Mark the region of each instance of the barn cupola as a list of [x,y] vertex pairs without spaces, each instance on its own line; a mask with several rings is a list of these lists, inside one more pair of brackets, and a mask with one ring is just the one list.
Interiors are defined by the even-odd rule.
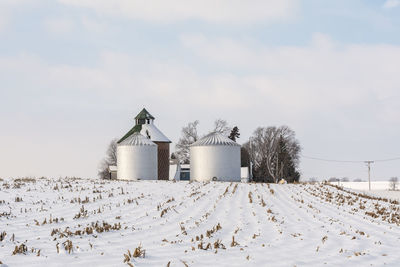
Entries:
[[136,125],[151,124],[153,124],[155,118],[144,108],[142,110],[135,118]]

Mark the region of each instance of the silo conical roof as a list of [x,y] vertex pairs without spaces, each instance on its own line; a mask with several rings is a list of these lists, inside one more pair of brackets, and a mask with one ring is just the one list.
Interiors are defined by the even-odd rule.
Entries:
[[212,132],[199,140],[192,144],[191,147],[196,146],[241,146],[235,142],[222,134],[218,132]]
[[156,144],[149,139],[138,132],[136,132],[131,135],[118,144],[118,145],[125,146],[156,146]]
[[118,144],[121,144],[123,141],[134,133],[138,132],[147,137],[152,141],[155,142],[171,143],[171,141],[155,126],[153,122],[155,118],[144,108],[135,118],[136,122],[135,126],[126,134],[118,141]]

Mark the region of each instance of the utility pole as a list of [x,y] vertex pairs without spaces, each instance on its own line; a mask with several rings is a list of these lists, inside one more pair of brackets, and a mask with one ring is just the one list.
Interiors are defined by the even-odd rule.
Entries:
[[371,163],[374,163],[374,161],[365,161],[366,165],[367,163],[368,169],[368,174],[369,188],[369,192],[371,189],[371,184],[370,177]]
[[253,164],[251,160],[250,163],[249,169],[250,167],[249,172],[249,181],[253,181]]

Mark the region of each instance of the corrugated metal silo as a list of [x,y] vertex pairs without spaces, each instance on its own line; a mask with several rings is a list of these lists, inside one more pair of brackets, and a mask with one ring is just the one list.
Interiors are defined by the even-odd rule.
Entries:
[[194,181],[209,181],[213,180],[222,181],[241,181],[241,164],[240,145],[219,133],[214,132],[208,135],[191,145],[190,150],[190,179]]
[[125,180],[156,180],[158,175],[157,148],[156,144],[138,132],[131,135],[118,144],[117,151],[117,169],[118,167],[117,175],[118,179]]

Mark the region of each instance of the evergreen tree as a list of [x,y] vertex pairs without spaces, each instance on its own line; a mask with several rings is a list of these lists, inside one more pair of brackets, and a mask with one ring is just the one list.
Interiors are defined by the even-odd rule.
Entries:
[[235,126],[231,131],[231,132],[228,138],[229,138],[234,141],[236,142],[236,139],[241,137],[240,136],[239,130],[237,126]]
[[277,154],[277,163],[276,169],[278,173],[277,177],[279,177],[279,179],[285,179],[288,183],[298,182],[300,177],[300,173],[296,170],[295,164],[289,152],[287,146],[286,141],[281,135],[279,138],[279,142]]
[[250,167],[250,157],[249,153],[245,147],[243,145],[241,148],[241,167]]

